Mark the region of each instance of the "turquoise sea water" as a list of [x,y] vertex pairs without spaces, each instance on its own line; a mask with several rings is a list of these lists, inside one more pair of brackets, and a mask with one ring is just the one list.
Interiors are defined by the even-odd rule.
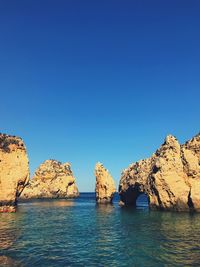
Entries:
[[[47,267],[62,266],[160,266],[200,266],[200,214],[160,212],[150,211],[147,207],[133,208],[122,208],[118,207],[117,196],[113,205],[102,205],[97,206],[95,202],[94,194],[90,193],[83,193],[78,199],[72,200],[54,200],[32,201],[20,203],[18,208],[18,212],[14,214],[0,214],[0,266],[43,266]],[[143,199],[140,199],[140,204],[143,205]]]

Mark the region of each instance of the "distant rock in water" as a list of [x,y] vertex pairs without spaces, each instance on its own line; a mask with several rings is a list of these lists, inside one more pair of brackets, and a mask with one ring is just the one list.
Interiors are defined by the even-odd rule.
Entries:
[[96,185],[96,190],[95,188],[96,195],[96,199],[97,203],[111,203],[115,192],[116,192],[116,189],[114,181],[112,177],[109,173],[107,169],[105,169],[103,165],[101,163],[97,163],[95,167]]
[[176,138],[170,135],[167,137],[164,143],[150,158],[131,164],[128,168],[123,171],[119,185],[120,203],[122,205],[136,205],[136,199],[140,194],[145,193],[149,200],[149,205],[151,209],[182,211],[200,211],[200,134],[199,134],[183,145],[180,145]]
[[15,212],[16,210],[17,198],[21,193],[23,189],[29,180],[29,163],[24,143],[22,139],[18,137],[4,134],[0,134],[0,212]]
[[65,198],[78,197],[79,195],[78,189],[75,180],[74,176],[72,172],[70,164],[66,163],[62,164],[61,162],[54,160],[47,160],[43,163],[42,163],[36,171],[33,177],[27,186],[24,190],[21,196],[21,199],[47,198]]

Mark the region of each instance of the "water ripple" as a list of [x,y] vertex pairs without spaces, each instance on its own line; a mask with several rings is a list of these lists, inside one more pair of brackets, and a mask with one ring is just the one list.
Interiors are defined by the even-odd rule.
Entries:
[[151,212],[147,209],[123,209],[119,208],[116,202],[112,205],[95,205],[94,195],[87,197],[68,201],[64,200],[32,201],[20,204],[17,214],[0,214],[0,266],[22,266],[26,267],[35,266],[61,267],[68,266],[137,266],[199,266],[200,258],[200,245],[199,241],[200,233],[200,214],[191,215],[187,213]]

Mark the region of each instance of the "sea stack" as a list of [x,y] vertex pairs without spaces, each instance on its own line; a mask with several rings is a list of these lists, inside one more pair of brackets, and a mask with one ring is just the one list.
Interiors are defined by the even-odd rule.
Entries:
[[0,212],[16,212],[17,199],[20,195],[23,189],[29,180],[29,163],[27,155],[25,146],[23,141],[20,137],[12,136],[4,134],[0,134]]
[[97,163],[95,167],[96,185],[95,191],[96,193],[96,202],[98,203],[102,203],[106,204],[108,203],[112,203],[113,198],[114,194],[116,191],[116,189],[114,181],[112,177],[109,173],[107,169],[104,168],[103,164],[99,163]]
[[149,200],[149,205],[150,209],[180,211],[200,211],[200,133],[193,138],[181,146],[177,139],[171,135],[168,136],[163,144],[150,158],[131,164],[128,168],[123,171],[120,182],[119,189],[120,199],[121,197],[120,205],[131,205],[135,206],[137,197],[144,192]]
[[71,164],[67,163],[62,164],[62,163],[56,160],[46,160],[39,166],[29,183],[24,190],[21,196],[21,199],[27,199],[50,198],[71,198],[79,196],[79,192],[76,183],[75,178],[71,169]]

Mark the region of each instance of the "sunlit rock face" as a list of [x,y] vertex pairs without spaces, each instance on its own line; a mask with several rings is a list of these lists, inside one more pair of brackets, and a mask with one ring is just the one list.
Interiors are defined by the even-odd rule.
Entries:
[[96,193],[96,199],[97,203],[112,203],[113,198],[114,194],[116,191],[116,189],[114,181],[112,177],[109,173],[107,169],[105,169],[103,165],[101,163],[97,163],[95,167],[96,185],[95,191]]
[[4,134],[0,134],[0,212],[16,212],[17,197],[19,197],[23,189],[29,180],[29,163],[24,143],[22,139],[18,137]]
[[121,205],[131,205],[135,206],[137,197],[142,193],[144,193],[148,196],[150,208],[162,210],[189,211],[200,211],[200,134],[199,134],[183,145],[180,145],[176,138],[170,135],[167,137],[164,143],[150,158],[133,163],[126,169],[122,173],[119,186],[120,202]]
[[47,160],[42,163],[36,171],[33,177],[28,184],[24,190],[20,198],[24,199],[39,198],[65,198],[78,197],[79,195],[78,189],[76,183],[75,178],[72,172],[70,164],[66,163],[62,164],[61,162],[54,160]]

